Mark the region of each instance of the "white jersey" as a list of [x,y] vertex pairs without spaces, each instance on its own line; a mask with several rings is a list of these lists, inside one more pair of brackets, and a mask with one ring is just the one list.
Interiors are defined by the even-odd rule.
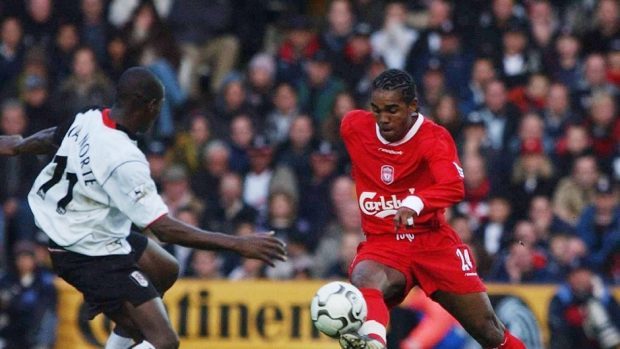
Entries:
[[52,162],[45,167],[35,181],[28,198],[37,226],[45,232],[52,241],[70,251],[86,255],[95,256],[130,253],[131,248],[125,238],[129,235],[132,222],[142,229],[167,213],[168,209],[157,192],[155,184],[151,177],[148,163],[132,135],[109,117],[109,110],[92,109],[75,116],[73,122],[57,129],[56,138],[59,148]]

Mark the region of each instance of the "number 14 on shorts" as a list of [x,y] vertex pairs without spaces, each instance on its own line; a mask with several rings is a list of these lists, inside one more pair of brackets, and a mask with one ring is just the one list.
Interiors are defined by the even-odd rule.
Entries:
[[[469,272],[465,275],[474,274],[472,275],[477,275],[477,273],[471,271],[474,271],[474,266],[471,259],[470,254],[468,249],[464,248],[457,248],[456,251],[456,255],[460,258],[462,271],[467,272]],[[473,273],[468,273],[471,272]]]

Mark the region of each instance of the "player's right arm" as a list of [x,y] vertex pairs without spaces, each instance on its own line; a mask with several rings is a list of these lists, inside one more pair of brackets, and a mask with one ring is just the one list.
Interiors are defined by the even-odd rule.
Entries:
[[228,250],[236,252],[247,258],[259,259],[272,266],[275,260],[286,261],[286,253],[284,243],[269,234],[256,234],[249,236],[241,237],[205,231],[184,223],[166,214],[164,214],[147,228],[152,232],[162,241],[168,243],[177,244],[189,247],[208,250]]
[[5,156],[14,156],[24,154],[32,154],[36,155],[53,153],[59,148],[55,141],[56,127],[52,127],[38,132],[26,138],[19,135],[0,136],[0,155]]
[[257,234],[245,237],[241,237],[205,231],[183,223],[169,216],[167,207],[157,192],[155,184],[150,176],[148,165],[140,160],[127,159],[110,170],[107,176],[103,181],[102,186],[110,198],[111,203],[126,215],[138,227],[152,231],[161,241],[193,248],[211,250],[228,250],[236,252],[245,257],[263,260],[269,265],[273,265],[274,260],[286,260],[286,254],[283,242],[267,234]]

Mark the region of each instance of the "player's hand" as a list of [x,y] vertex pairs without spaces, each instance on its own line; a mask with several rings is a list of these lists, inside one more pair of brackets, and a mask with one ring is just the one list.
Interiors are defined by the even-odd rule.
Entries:
[[14,135],[10,136],[0,136],[0,156],[12,156],[17,155],[16,147],[23,139],[21,136]]
[[406,228],[413,228],[414,224],[414,220],[417,216],[417,213],[413,210],[409,208],[405,207],[400,207],[395,215],[393,221],[394,219],[395,232],[399,232],[399,229]]
[[287,260],[286,244],[278,238],[273,237],[274,232],[272,231],[268,233],[261,233],[239,237],[237,247],[237,252],[241,255],[247,258],[258,259],[273,267],[276,260],[285,261]]

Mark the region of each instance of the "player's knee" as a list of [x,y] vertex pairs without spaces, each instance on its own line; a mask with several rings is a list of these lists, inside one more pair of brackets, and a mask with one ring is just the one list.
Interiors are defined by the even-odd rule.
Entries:
[[504,336],[504,328],[495,315],[491,313],[486,315],[479,320],[473,321],[468,329],[471,335],[484,347],[497,347],[503,342]]

